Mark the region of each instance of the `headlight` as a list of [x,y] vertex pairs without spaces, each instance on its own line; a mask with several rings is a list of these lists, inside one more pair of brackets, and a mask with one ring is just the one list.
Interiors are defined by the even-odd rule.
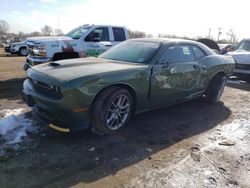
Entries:
[[32,49],[32,53],[34,56],[45,57],[46,57],[46,49],[44,45],[39,45],[41,46],[34,46]]

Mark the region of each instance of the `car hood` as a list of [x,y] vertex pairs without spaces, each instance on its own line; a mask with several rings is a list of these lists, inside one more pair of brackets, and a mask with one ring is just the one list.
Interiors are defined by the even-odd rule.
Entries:
[[36,71],[55,78],[62,81],[67,81],[82,77],[87,76],[106,73],[110,73],[114,71],[120,71],[129,70],[142,67],[143,67],[147,66],[143,64],[131,63],[119,61],[103,59],[101,58],[90,57],[88,58],[79,58],[67,60],[62,60],[43,64],[32,67],[32,69]]
[[232,56],[237,63],[246,64],[250,64],[250,52],[242,50],[236,50],[238,51],[229,52],[226,54]]
[[58,41],[62,40],[66,41],[64,40],[73,40],[72,38],[65,36],[59,36],[61,37],[53,36],[48,36],[46,37],[32,37],[27,39],[28,42],[32,42],[38,44],[42,42]]
[[22,41],[22,42],[11,43],[10,45],[26,45],[26,41]]

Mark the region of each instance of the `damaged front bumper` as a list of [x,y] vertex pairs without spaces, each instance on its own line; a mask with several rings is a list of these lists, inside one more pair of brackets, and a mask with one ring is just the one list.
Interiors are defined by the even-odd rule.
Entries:
[[87,121],[88,114],[87,110],[83,112],[84,111],[78,111],[74,110],[75,108],[71,106],[71,107],[66,103],[64,98],[60,99],[61,100],[48,98],[37,92],[35,90],[30,82],[27,78],[24,82],[23,87],[23,99],[26,104],[30,107],[33,107],[35,114],[37,115],[48,123],[50,128],[54,129],[61,132],[70,132],[88,128],[90,125],[88,119]]

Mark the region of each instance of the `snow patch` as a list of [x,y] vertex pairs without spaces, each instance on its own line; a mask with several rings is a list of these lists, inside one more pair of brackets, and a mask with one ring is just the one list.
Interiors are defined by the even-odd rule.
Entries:
[[[232,156],[232,153],[236,153],[238,148],[240,148],[243,154],[249,152],[249,142],[243,138],[249,135],[250,118],[246,117],[245,118],[237,119],[232,122],[228,123],[223,123],[217,126],[217,127],[214,131],[219,128],[220,136],[222,138],[226,138],[235,141],[236,145],[231,147],[225,146],[219,146],[218,143],[222,140],[212,141],[211,143],[206,134],[205,139],[202,135],[196,142],[206,145],[200,149],[197,154],[201,155],[201,161],[197,163],[197,162],[193,160],[187,151],[188,154],[178,161],[180,154],[178,152],[172,161],[173,162],[166,162],[162,161],[161,165],[156,168],[147,169],[138,176],[132,179],[129,183],[123,186],[127,188],[138,187],[138,188],[147,186],[145,187],[196,187],[200,185],[199,187],[224,187],[225,185],[226,178],[234,180],[232,175],[224,173],[222,176],[222,173],[216,169],[225,165],[225,163],[216,161],[216,160],[220,159],[220,152],[223,151],[224,156],[230,149],[231,153],[226,156]],[[211,162],[210,157],[206,157],[205,151],[213,151],[213,154],[215,162]],[[215,150],[221,147],[221,150]],[[214,166],[218,163],[217,168]],[[214,132],[213,138],[215,134]]]
[[34,124],[33,120],[29,119],[24,113],[26,111],[23,107],[18,109],[8,110],[4,110],[0,111],[0,115],[1,113],[3,117],[4,118],[0,119],[0,138],[2,137],[4,140],[4,144],[7,145],[12,144],[16,144],[22,142],[25,137],[26,137],[28,132],[30,132],[35,131],[38,127],[33,125]]
[[25,109],[23,108],[20,108],[16,109],[12,109],[14,110],[7,109],[0,111],[0,115],[1,113],[3,117],[7,117],[11,115],[19,115],[25,111]]
[[232,84],[241,84],[241,81],[239,80],[230,80],[232,79],[228,80],[227,79],[227,83]]

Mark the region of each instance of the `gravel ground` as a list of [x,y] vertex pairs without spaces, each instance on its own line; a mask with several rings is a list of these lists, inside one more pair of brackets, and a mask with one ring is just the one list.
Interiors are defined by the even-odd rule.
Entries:
[[[0,88],[0,125],[5,134],[0,135],[0,188],[11,187],[105,187],[195,187],[250,187],[250,104],[250,85],[236,80],[230,80],[222,97],[222,102],[215,105],[210,105],[201,100],[196,100],[158,110],[137,115],[129,122],[128,127],[118,134],[110,136],[99,136],[92,134],[88,130],[70,134],[58,134],[46,128],[46,124],[32,115],[31,110],[21,101],[21,91],[24,74],[20,67],[18,73],[9,75],[5,78],[1,77]],[[5,58],[14,66],[22,62],[23,58],[15,57],[0,57],[0,71],[7,69]],[[14,136],[17,142],[11,142]]]

